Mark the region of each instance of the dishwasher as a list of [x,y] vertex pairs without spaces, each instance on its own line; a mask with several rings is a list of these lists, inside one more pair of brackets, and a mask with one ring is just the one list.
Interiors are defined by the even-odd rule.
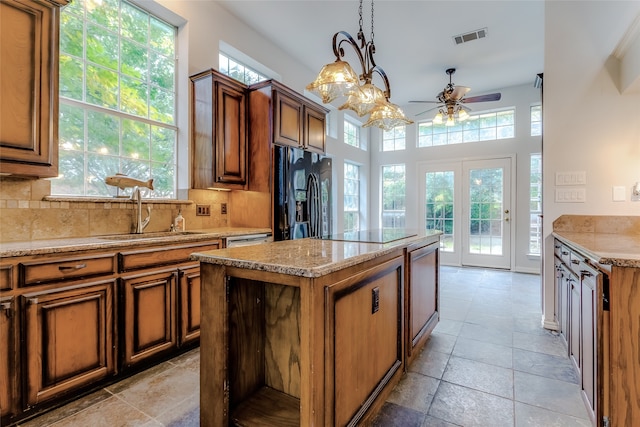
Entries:
[[239,235],[231,236],[226,238],[226,248],[246,246],[268,243],[273,241],[272,235],[265,233],[259,233],[255,234]]

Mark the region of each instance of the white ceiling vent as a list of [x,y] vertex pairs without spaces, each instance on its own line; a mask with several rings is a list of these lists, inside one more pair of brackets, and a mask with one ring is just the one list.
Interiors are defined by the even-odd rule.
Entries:
[[470,32],[463,34],[453,36],[453,39],[456,45],[468,42],[474,40],[484,38],[487,36],[487,27],[481,29]]

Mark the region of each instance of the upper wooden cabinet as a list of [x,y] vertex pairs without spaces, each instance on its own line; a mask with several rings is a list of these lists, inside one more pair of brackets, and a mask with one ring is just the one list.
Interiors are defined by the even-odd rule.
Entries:
[[213,188],[244,189],[246,184],[247,176],[246,87],[245,85],[212,69],[191,76],[192,120],[191,124],[192,140],[192,187],[199,189]]
[[67,4],[68,0],[0,0],[0,94],[0,173],[26,177],[55,177],[58,173],[58,78],[59,7]]

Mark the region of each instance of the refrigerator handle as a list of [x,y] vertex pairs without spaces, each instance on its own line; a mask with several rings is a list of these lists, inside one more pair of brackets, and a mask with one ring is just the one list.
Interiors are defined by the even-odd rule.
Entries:
[[289,240],[290,236],[289,235],[288,212],[288,203],[286,202],[285,201],[284,206],[282,213],[283,217],[281,221],[282,227],[282,234],[283,240]]

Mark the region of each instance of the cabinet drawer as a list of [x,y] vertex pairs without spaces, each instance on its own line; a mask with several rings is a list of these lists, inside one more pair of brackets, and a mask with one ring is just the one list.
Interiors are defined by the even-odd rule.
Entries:
[[191,253],[212,250],[220,248],[220,241],[212,241],[200,244],[192,244],[176,246],[172,246],[165,248],[160,248],[144,249],[127,252],[121,252],[119,255],[119,264],[120,272],[126,272],[151,267],[178,263],[188,261]]
[[107,275],[114,274],[116,270],[116,263],[115,254],[103,254],[99,255],[86,255],[82,257],[68,258],[59,258],[48,261],[42,261],[24,262],[19,264],[20,270],[21,286],[26,286],[54,281],[68,280],[101,275]]
[[6,265],[0,265],[0,291],[8,291],[14,288],[15,280],[15,266],[10,264]]
[[559,240],[555,239],[554,242],[554,253],[557,258],[561,259],[562,257],[561,250],[562,252],[562,245]]

